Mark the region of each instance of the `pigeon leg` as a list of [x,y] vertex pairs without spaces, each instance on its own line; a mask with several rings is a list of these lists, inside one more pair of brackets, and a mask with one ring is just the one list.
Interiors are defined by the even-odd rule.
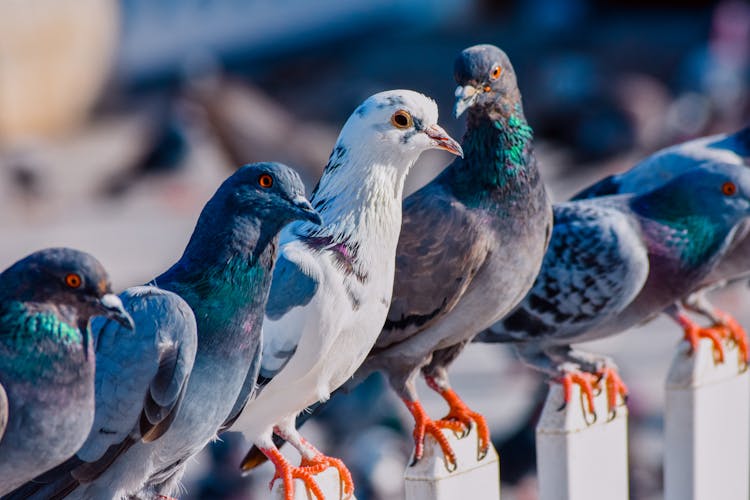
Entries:
[[711,340],[713,344],[714,361],[720,363],[724,361],[724,348],[722,342],[723,333],[722,329],[714,327],[702,327],[689,318],[688,316],[680,307],[673,305],[665,311],[668,315],[682,327],[684,332],[684,338],[690,345],[693,352],[697,349],[701,338],[707,338]]
[[296,431],[294,418],[285,419],[285,420],[274,429],[274,432],[288,442],[299,451],[302,457],[300,468],[304,469],[311,475],[316,475],[331,467],[336,468],[343,483],[343,487],[344,492],[347,497],[353,495],[354,487],[352,476],[349,470],[341,460],[333,457],[326,456],[318,450]]
[[476,425],[479,438],[478,460],[483,459],[489,449],[490,435],[485,418],[480,414],[471,410],[450,387],[445,369],[435,370],[436,375],[425,375],[425,380],[428,386],[442,396],[449,406],[449,411],[447,415],[434,423],[439,427],[448,428],[456,432],[458,423],[458,429],[465,434],[474,422]]
[[406,398],[401,398],[411,413],[415,421],[415,427],[413,432],[413,436],[415,444],[414,459],[412,465],[422,458],[424,451],[424,446],[425,436],[428,434],[434,438],[443,452],[448,470],[452,472],[456,469],[457,465],[456,456],[441,429],[437,424],[428,417],[424,409],[419,401]]
[[688,309],[709,318],[713,322],[713,327],[722,329],[725,337],[733,341],[737,346],[741,356],[741,360],[746,366],[750,361],[750,352],[748,345],[747,333],[737,320],[728,313],[717,308],[711,304],[706,296],[704,291],[699,291],[687,297],[683,302],[684,306]]

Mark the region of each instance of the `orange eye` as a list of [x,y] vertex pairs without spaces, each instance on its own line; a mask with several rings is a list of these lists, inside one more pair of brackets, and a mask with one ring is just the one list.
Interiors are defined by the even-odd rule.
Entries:
[[404,110],[399,110],[394,113],[391,118],[391,122],[396,128],[403,129],[409,128],[413,125],[413,121],[410,113]]
[[273,178],[271,175],[267,174],[263,174],[259,176],[258,182],[260,186],[267,189],[268,188],[272,187],[273,183]]
[[490,73],[490,79],[495,80],[501,76],[502,70],[501,66],[496,66]]
[[82,282],[81,278],[78,274],[72,273],[70,273],[65,276],[65,284],[71,288],[77,288],[81,286]]
[[732,182],[728,181],[722,185],[722,193],[727,196],[731,196],[737,193],[737,189],[736,185]]

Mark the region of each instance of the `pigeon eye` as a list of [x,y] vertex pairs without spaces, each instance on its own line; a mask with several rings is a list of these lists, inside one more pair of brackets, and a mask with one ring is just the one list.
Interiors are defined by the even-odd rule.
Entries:
[[495,80],[500,77],[500,76],[502,72],[502,67],[500,66],[495,66],[490,73],[490,78],[491,80]]
[[722,193],[727,196],[731,196],[737,193],[737,189],[736,185],[732,182],[728,181],[722,185]]
[[273,186],[273,178],[271,175],[267,174],[261,174],[258,180],[258,184],[263,188],[267,189]]
[[412,117],[409,112],[403,110],[399,110],[394,113],[391,118],[391,123],[397,128],[401,129],[405,129],[411,127],[413,123]]
[[79,288],[82,283],[82,279],[78,274],[70,273],[65,276],[64,280],[67,286],[71,288]]

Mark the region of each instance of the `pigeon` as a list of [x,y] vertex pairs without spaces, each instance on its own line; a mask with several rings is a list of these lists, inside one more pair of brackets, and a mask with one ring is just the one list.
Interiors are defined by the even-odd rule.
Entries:
[[[746,167],[750,166],[750,125],[734,133],[718,135],[697,139],[663,149],[638,164],[626,172],[608,177],[581,191],[572,199],[581,199],[613,194],[644,193],[664,183],[688,169],[715,161]],[[738,345],[741,358],[745,364],[750,360],[746,330],[730,315],[715,307],[707,300],[706,293],[711,289],[750,276],[750,224],[745,223],[739,228],[733,241],[712,271],[676,304],[668,312],[683,328],[688,339],[703,337],[710,338],[714,344],[717,360],[723,360],[724,356],[721,338],[729,337]],[[712,325],[706,328],[696,323],[686,314],[686,310],[696,312],[709,319]]]
[[181,259],[147,286],[127,290],[122,294],[136,321],[136,338],[121,334],[112,323],[98,326],[97,417],[91,434],[72,465],[52,478],[42,477],[24,491],[16,491],[17,498],[27,498],[30,489],[38,499],[66,494],[84,498],[150,498],[175,495],[186,464],[237,415],[248,398],[253,397],[261,353],[261,327],[278,245],[278,234],[282,227],[293,220],[304,219],[313,226],[321,220],[304,195],[304,187],[296,171],[275,162],[245,165],[224,182],[204,208]]
[[[344,482],[346,495],[354,491],[349,472],[340,460],[325,456],[296,432],[295,416],[311,404],[328,399],[331,392],[347,381],[362,362],[374,343],[385,321],[393,288],[396,247],[401,226],[402,193],[406,174],[424,150],[438,148],[457,155],[462,154],[461,146],[437,125],[438,114],[435,102],[420,93],[408,90],[392,90],[375,94],[359,105],[345,123],[311,199],[325,223],[319,227],[301,221],[285,229],[266,312],[261,373],[264,385],[255,399],[249,402],[230,430],[242,432],[276,467],[276,478],[282,479],[286,500],[293,499],[295,478],[301,479],[318,500],[323,500],[323,494],[312,476],[329,467],[337,468]],[[287,440],[301,452],[302,463],[294,468],[275,447],[272,438],[274,432]]]
[[[407,198],[404,203],[404,221],[397,253],[397,264],[393,298],[384,328],[354,380],[361,380],[375,370],[384,370],[392,386],[414,417],[415,462],[422,457],[426,433],[435,438],[445,455],[449,470],[456,469],[456,456],[440,429],[446,428],[462,433],[475,422],[480,437],[479,456],[485,456],[489,445],[489,432],[484,418],[467,407],[450,387],[447,368],[474,336],[500,319],[524,297],[540,268],[551,230],[552,216],[550,203],[540,176],[532,147],[533,133],[525,119],[515,73],[508,57],[501,49],[491,45],[478,45],[462,50],[455,63],[456,92],[455,113],[457,117],[468,109],[467,129],[462,142],[464,157],[453,162],[434,180]],[[430,388],[438,392],[450,406],[446,418],[434,421],[427,416],[417,397],[415,378],[420,370]]]
[[557,204],[554,208],[555,223],[551,240],[540,272],[531,291],[513,312],[479,336],[476,341],[513,343],[524,362],[563,382],[565,401],[570,399],[572,384],[578,384],[587,398],[589,411],[593,413],[593,384],[602,377],[606,378],[609,411],[614,411],[618,395],[627,396],[627,389],[620,379],[612,362],[607,358],[573,350],[571,344],[608,337],[648,321],[670,307],[707,275],[730,243],[739,225],[750,216],[750,171],[731,164],[712,162],[686,171],[651,191],[641,194],[605,196]]
[[107,317],[132,330],[132,320],[124,310],[120,299],[112,293],[108,275],[100,263],[90,254],[67,248],[51,248],[36,252],[15,263],[0,275],[0,495],[4,495],[23,483],[63,462],[74,454],[86,439],[94,418],[94,383],[95,359],[89,321],[94,316]]

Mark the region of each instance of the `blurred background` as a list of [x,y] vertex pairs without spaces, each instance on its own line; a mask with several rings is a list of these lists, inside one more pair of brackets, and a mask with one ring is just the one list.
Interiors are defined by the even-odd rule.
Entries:
[[[464,121],[452,118],[454,56],[465,46],[490,42],[504,48],[514,63],[545,179],[555,200],[561,200],[596,179],[627,168],[660,147],[701,135],[736,130],[750,120],[750,4],[739,0],[703,1],[636,0],[605,2],[589,0],[315,0],[0,0],[0,269],[40,247],[67,245],[94,253],[109,270],[118,290],[150,279],[180,257],[202,205],[231,170],[251,161],[279,160],[297,168],[310,188],[321,173],[340,127],[354,107],[373,92],[408,87],[436,98],[446,130],[460,138]],[[323,450],[344,460],[354,472],[358,499],[403,499],[402,473],[411,450],[411,418],[377,376],[347,398],[336,398],[322,416],[306,425],[306,435]],[[500,346],[470,346],[453,368],[453,382],[470,406],[486,415],[500,452],[504,499],[533,500],[535,494],[533,428],[547,385]],[[631,498],[661,499],[663,382],[680,333],[670,322],[662,321],[590,347],[614,355],[631,390]],[[270,467],[243,479],[236,471],[246,446],[231,432],[202,454],[189,470],[184,498],[239,499],[267,498]],[[407,180],[409,193],[428,181],[451,160],[446,154],[427,152]],[[721,292],[717,303],[750,325],[745,284]],[[445,410],[442,401],[421,385],[428,412],[437,419]]]

